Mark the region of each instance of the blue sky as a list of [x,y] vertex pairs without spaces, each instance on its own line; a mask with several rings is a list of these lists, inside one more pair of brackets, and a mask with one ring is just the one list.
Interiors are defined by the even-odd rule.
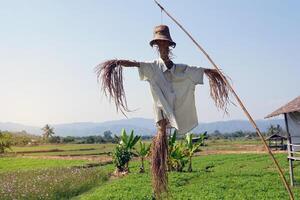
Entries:
[[[106,1],[53,0],[45,1],[34,0],[20,1],[12,0],[8,1],[0,0],[0,22],[1,26],[0,37],[0,100],[0,122],[8,121],[34,125],[88,121],[98,122],[125,118],[122,114],[116,112],[113,104],[100,94],[93,69],[99,63],[107,59],[118,58],[141,60],[151,60],[157,58],[157,52],[147,44],[152,36],[153,27],[161,23],[161,13],[152,0]],[[300,1],[267,0],[263,1],[213,0],[189,1],[171,0],[160,1],[192,34],[227,75],[231,77],[234,87],[255,119],[260,119],[283,104],[299,95],[300,61]],[[129,114],[129,117],[139,117],[152,118],[152,102],[148,84],[139,80],[137,70],[131,68],[125,70],[125,86],[129,107],[138,110]],[[178,45],[174,50],[174,61],[208,68],[212,67],[180,29],[163,14],[162,22],[171,28],[171,35]],[[230,107],[230,116],[225,116],[215,108],[209,96],[207,79],[205,85],[197,87],[196,94],[197,108],[199,121],[204,122],[245,118],[239,107]]]

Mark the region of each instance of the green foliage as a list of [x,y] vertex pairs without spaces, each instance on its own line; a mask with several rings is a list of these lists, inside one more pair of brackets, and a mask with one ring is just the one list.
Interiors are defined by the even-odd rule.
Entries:
[[137,151],[136,152],[139,157],[140,157],[141,161],[140,173],[144,173],[145,171],[144,164],[144,160],[147,155],[148,157],[148,155],[150,152],[151,144],[147,145],[140,140],[139,142],[140,146],[139,144],[140,148],[135,150]]
[[12,142],[12,138],[11,134],[7,133],[2,133],[0,130],[0,154],[3,154],[4,153],[6,149],[11,149]]
[[148,156],[149,152],[150,152],[151,144],[148,145],[140,140],[139,143],[139,148],[137,149],[136,150],[137,155],[140,157],[144,157]]
[[126,169],[126,165],[130,160],[132,155],[125,147],[121,145],[117,145],[113,153],[113,160],[115,165],[120,172],[126,171],[129,169]]
[[68,136],[63,138],[63,143],[70,143],[75,142],[75,137],[71,136]]
[[189,164],[188,171],[191,172],[192,170],[192,156],[193,156],[195,152],[199,151],[200,146],[202,146],[205,138],[206,136],[206,134],[201,134],[199,137],[197,142],[193,143],[193,134],[191,133],[187,133],[185,142],[187,149],[186,147],[186,152],[188,156],[189,160]]
[[185,148],[183,144],[182,143],[178,143],[174,145],[171,152],[169,152],[169,170],[181,172],[185,166],[188,162],[188,160],[185,152]]
[[119,144],[126,148],[129,151],[131,151],[139,140],[140,140],[141,136],[134,136],[134,130],[131,131],[130,135],[127,135],[126,131],[124,130],[126,129],[122,129],[121,136],[120,135],[120,140]]
[[56,144],[61,143],[61,141],[62,141],[60,136],[53,136],[49,138],[48,141],[49,143]]
[[168,142],[168,159],[167,163],[168,165],[168,169],[171,171],[183,171],[183,169],[188,161],[186,157],[185,149],[183,144],[181,143],[177,143],[176,139],[177,135],[177,131],[175,130],[172,135],[170,135]]
[[108,130],[109,131],[104,131],[103,136],[104,134],[104,139],[107,141],[112,141],[113,140],[112,133],[112,132]]
[[128,165],[131,158],[134,154],[133,150],[135,145],[139,141],[141,137],[140,136],[136,136],[135,137],[133,129],[130,134],[131,135],[127,135],[125,129],[122,129],[119,144],[117,145],[113,155],[114,163],[115,163],[118,170],[121,171],[129,171],[129,169]]

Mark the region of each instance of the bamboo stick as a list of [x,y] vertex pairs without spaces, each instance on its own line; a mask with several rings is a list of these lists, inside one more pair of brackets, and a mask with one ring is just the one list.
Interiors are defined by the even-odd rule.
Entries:
[[248,119],[255,129],[263,144],[266,150],[270,156],[277,169],[283,183],[288,193],[291,200],[294,200],[293,192],[291,190],[283,173],[283,172],[274,156],[271,150],[268,146],[262,134],[257,125],[250,114],[237,94],[231,85],[224,76],[219,68],[206,52],[196,41],[181,24],[166,11],[157,0],[154,0],[156,4],[160,7],[160,9],[164,12],[182,29],[193,42],[198,48],[207,58],[217,71],[221,74],[222,78],[228,85],[233,95],[236,99],[244,112]]

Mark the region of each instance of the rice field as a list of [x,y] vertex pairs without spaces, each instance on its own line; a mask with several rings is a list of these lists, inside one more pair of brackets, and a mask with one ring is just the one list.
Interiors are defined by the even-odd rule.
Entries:
[[[103,199],[107,200],[128,199],[151,199],[152,195],[148,161],[146,163],[146,174],[138,174],[140,162],[136,159],[130,163],[130,174],[124,177],[110,177],[114,169],[113,164],[107,164],[103,158],[111,158],[107,153],[113,150],[114,144],[68,144],[64,145],[44,145],[28,147],[13,147],[13,152],[4,157],[0,157],[0,200],[21,199],[63,199],[84,200]],[[224,140],[207,141],[207,146],[202,147],[202,151],[193,159],[193,172],[169,172],[170,199],[188,199],[195,200],[202,199],[217,200],[221,199],[228,200],[234,199],[238,200],[243,199],[271,199],[280,200],[288,199],[287,194],[273,165],[268,156],[264,153],[259,141],[253,140],[234,141]],[[285,153],[279,152],[276,156],[284,170],[288,181],[288,165]],[[294,187],[295,199],[300,199],[300,166],[296,166],[295,173],[299,186]]]

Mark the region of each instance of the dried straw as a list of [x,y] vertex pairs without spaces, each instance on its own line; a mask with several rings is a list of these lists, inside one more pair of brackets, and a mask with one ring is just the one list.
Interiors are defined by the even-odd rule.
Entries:
[[159,127],[158,128],[158,132],[156,136],[153,140],[152,149],[151,148],[152,160],[151,165],[152,181],[152,185],[154,194],[156,199],[162,199],[162,198],[167,196],[168,188],[167,166],[167,156],[168,146],[167,141],[166,124],[166,120],[161,120],[163,121],[158,122]]
[[217,70],[213,69],[205,69],[204,72],[208,79],[209,79],[210,91],[210,95],[213,100],[214,101],[217,108],[224,110],[225,113],[229,113],[227,111],[227,108],[230,102],[231,102],[229,97],[230,89],[226,76],[223,76],[225,75],[219,73]]
[[118,63],[121,63],[116,59],[112,59],[114,60],[109,60],[102,63],[97,66],[96,65],[95,71],[97,75],[97,79],[100,84],[101,82],[102,90],[106,96],[107,97],[109,97],[110,101],[113,99],[117,111],[120,110],[123,114],[126,118],[127,117],[125,113],[126,112],[131,112],[128,108],[124,89],[123,84],[123,75],[122,66]]

